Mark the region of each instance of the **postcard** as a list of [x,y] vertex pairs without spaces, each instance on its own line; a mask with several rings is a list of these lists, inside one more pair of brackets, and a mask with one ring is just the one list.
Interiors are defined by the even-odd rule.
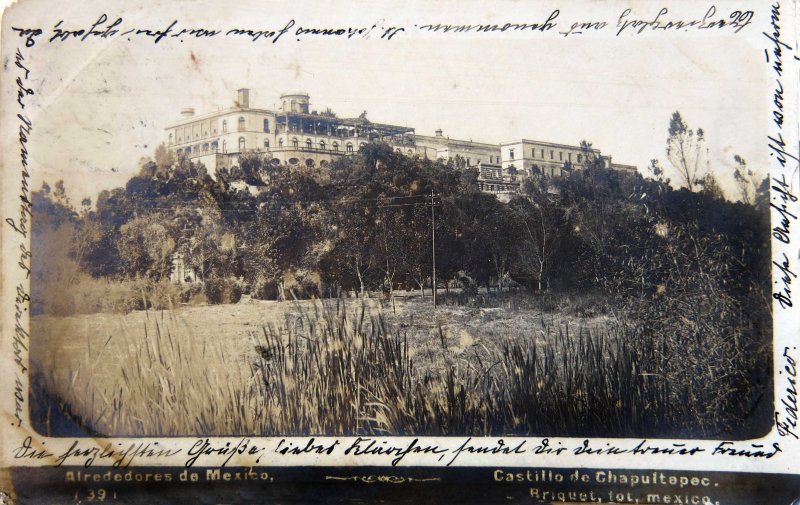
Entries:
[[2,23],[2,352],[1,503],[506,503],[791,504],[800,501],[798,394],[799,161],[797,3],[789,1],[435,2],[155,2],[22,0],[6,9]]

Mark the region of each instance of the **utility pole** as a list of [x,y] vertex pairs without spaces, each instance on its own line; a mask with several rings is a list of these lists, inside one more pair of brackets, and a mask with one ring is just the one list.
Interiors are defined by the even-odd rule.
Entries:
[[434,202],[435,194],[432,188],[431,193],[431,211],[432,233],[432,282],[433,304],[435,310],[437,303],[436,269],[435,240],[435,215],[434,210],[435,200]]

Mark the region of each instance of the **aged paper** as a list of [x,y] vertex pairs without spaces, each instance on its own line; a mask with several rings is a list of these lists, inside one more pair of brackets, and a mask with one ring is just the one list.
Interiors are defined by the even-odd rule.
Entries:
[[2,27],[2,413],[0,503],[409,501],[575,503],[793,503],[800,498],[797,411],[798,309],[798,65],[797,2],[390,2],[346,3],[83,2],[67,6],[46,0],[24,0],[5,10]]

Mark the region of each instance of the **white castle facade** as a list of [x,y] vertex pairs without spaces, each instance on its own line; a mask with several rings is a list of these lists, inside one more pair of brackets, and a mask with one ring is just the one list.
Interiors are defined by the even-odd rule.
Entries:
[[[329,111],[311,110],[309,95],[300,91],[281,94],[279,107],[275,110],[251,107],[249,89],[240,89],[233,107],[197,116],[192,108],[183,109],[181,118],[166,127],[167,145],[174,153],[204,164],[213,178],[219,168],[229,168],[238,164],[239,156],[246,153],[263,153],[272,163],[293,166],[324,167],[338,157],[354,154],[369,142],[385,142],[398,152],[408,155],[448,160],[459,158],[468,166],[479,167],[479,183],[484,191],[493,193],[506,200],[519,186],[521,180],[535,175],[558,176],[569,165],[580,166],[586,153],[582,147],[523,139],[496,144],[450,139],[437,130],[434,136],[418,135],[412,127],[371,122],[365,113],[356,118],[341,118]],[[612,163],[609,157],[592,148],[593,155],[603,160],[605,166],[615,170],[636,171],[636,167]]]

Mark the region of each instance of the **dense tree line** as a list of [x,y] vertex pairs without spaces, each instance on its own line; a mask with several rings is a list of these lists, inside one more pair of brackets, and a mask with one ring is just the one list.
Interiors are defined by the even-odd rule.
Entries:
[[359,293],[369,290],[417,289],[429,287],[432,267],[431,204],[436,221],[436,267],[442,288],[456,284],[504,288],[513,283],[534,290],[603,289],[619,295],[652,295],[699,271],[727,277],[725,289],[735,297],[763,286],[769,271],[765,199],[758,205],[728,201],[708,191],[674,190],[664,181],[643,178],[640,174],[611,171],[587,158],[586,166],[572,167],[563,178],[525,180],[521,193],[506,204],[476,188],[476,171],[457,164],[405,156],[381,144],[371,144],[355,156],[343,157],[327,168],[301,169],[268,163],[265,158],[252,154],[231,170],[222,170],[214,181],[201,166],[161,151],[121,188],[99,193],[94,209],[87,200],[76,210],[67,199],[62,182],[52,191],[47,186],[33,195],[41,240],[64,224],[69,228],[70,256],[82,270],[94,277],[166,279],[170,272],[172,255],[179,252],[202,279],[239,279],[259,298],[277,298],[295,289],[297,296],[330,294],[342,289]]

